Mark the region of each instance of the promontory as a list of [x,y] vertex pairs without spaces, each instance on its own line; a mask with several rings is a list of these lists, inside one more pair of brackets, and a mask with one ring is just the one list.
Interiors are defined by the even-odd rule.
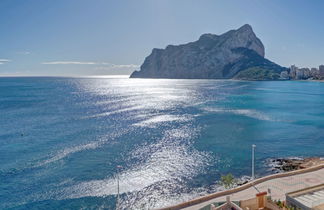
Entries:
[[153,49],[151,54],[146,58],[139,71],[135,71],[131,74],[130,78],[159,78],[182,79],[226,79],[263,80],[275,80],[280,79],[280,74],[287,69],[265,58],[265,51],[264,46],[260,39],[255,34],[251,26],[247,24],[236,30],[231,30],[221,35],[208,34],[204,34],[196,41],[180,45],[170,45],[163,49]]

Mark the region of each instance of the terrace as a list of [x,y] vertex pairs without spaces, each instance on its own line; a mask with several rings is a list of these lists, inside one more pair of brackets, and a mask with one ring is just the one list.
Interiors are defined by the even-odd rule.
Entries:
[[324,209],[324,184],[323,184],[307,188],[286,194],[286,200],[288,204],[294,207],[304,209]]

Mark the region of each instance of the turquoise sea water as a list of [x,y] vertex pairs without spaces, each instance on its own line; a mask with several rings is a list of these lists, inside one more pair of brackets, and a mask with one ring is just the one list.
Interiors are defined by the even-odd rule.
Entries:
[[288,81],[282,82],[250,82],[211,80],[163,80],[112,78],[0,78],[0,209],[83,209],[114,209],[117,190],[117,165],[121,165],[120,176],[121,205],[123,209],[144,209],[161,207],[190,199],[219,189],[217,183],[222,174],[230,172],[239,177],[251,174],[251,145],[256,143],[256,175],[260,176],[272,173],[266,163],[268,158],[299,156],[297,157],[324,156],[324,83]]

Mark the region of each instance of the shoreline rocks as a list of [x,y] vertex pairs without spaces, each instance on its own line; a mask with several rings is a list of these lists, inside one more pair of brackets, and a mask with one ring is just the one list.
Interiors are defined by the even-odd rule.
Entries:
[[303,158],[294,157],[292,158],[280,158],[272,159],[268,160],[268,164],[271,168],[271,170],[277,173],[282,172],[294,171],[295,170],[308,168],[314,166],[321,164],[324,164],[324,158],[317,157]]

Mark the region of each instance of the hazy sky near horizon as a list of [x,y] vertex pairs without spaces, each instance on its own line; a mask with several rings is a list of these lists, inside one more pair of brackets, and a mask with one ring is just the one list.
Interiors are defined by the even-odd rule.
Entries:
[[126,0],[120,1],[96,0],[0,0],[0,75],[87,75],[128,74],[139,67],[153,48],[164,48],[169,44],[181,44],[196,40],[204,33],[221,34],[231,29],[236,29],[246,23],[250,24],[265,46],[267,58],[283,66],[295,64],[301,67],[316,67],[324,62],[324,1],[320,0],[187,0]]

